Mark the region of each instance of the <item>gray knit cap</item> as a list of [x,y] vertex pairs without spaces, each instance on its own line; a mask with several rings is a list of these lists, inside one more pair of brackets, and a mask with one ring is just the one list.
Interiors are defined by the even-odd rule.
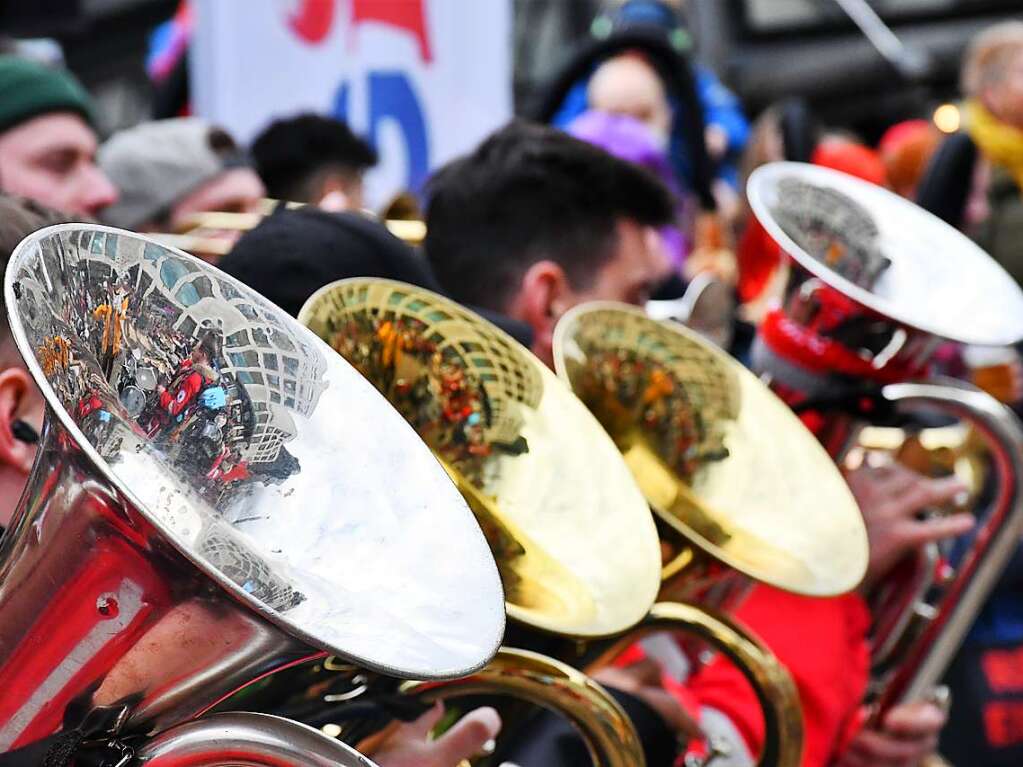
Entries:
[[99,217],[104,223],[127,229],[134,229],[159,216],[198,187],[220,174],[227,166],[224,157],[213,148],[210,141],[212,126],[200,117],[185,117],[148,122],[113,134],[99,149],[97,159],[99,166],[121,192],[118,201],[103,210]]

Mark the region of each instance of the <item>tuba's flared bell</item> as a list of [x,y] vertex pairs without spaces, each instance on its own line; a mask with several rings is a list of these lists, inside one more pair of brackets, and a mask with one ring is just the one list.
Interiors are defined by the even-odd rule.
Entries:
[[234,690],[280,666],[325,650],[384,674],[422,679],[462,676],[483,666],[498,648],[504,629],[503,591],[483,534],[454,485],[415,433],[374,388],[311,333],[256,293],[201,261],[131,233],[83,224],[43,229],[18,245],[6,274],[5,295],[13,338],[49,405],[44,433],[30,481],[0,554],[0,752],[82,724],[104,733],[153,734],[200,713]]

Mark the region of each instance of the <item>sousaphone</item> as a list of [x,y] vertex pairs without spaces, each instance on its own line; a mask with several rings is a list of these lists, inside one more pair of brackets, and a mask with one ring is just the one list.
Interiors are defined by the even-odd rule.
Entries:
[[136,760],[161,764],[370,764],[351,749],[299,724],[272,717],[234,713],[191,722],[225,696],[276,669],[326,652],[389,677],[424,679],[462,677],[484,667],[497,650],[504,630],[503,593],[494,560],[468,507],[425,445],[370,384],[306,329],[247,287],[197,259],[128,232],[96,226],[66,225],[40,230],[16,247],[5,278],[5,298],[13,339],[47,403],[47,414],[34,468],[0,553],[0,751],[30,746],[57,734],[65,748],[96,748],[123,765]]
[[875,598],[873,698],[876,717],[895,704],[925,698],[939,680],[1011,554],[1016,550],[1023,527],[1023,506],[1019,487],[1023,469],[1023,429],[1010,411],[990,396],[961,382],[933,377],[935,352],[947,343],[993,346],[1013,345],[1023,339],[1023,291],[999,265],[959,231],[908,201],[880,187],[836,171],[798,163],[770,163],[750,176],[747,191],[752,209],[769,234],[791,258],[792,268],[781,306],[766,315],[754,348],[754,366],[796,407],[806,414],[828,451],[841,462],[857,444],[864,426],[897,426],[911,434],[951,419],[970,425],[980,441],[987,465],[978,474],[990,477],[991,501],[984,507],[973,507],[979,525],[957,545],[962,555],[932,545],[899,566]]

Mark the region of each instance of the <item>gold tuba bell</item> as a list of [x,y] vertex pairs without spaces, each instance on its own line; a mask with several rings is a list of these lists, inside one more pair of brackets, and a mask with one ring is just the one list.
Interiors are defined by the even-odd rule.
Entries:
[[[557,650],[567,636],[574,642],[618,634],[639,621],[651,607],[658,589],[657,538],[646,504],[610,441],[578,400],[538,360],[498,328],[450,300],[412,285],[377,279],[349,279],[325,286],[307,301],[298,318],[336,350],[380,390],[434,451],[477,517],[497,561],[504,585],[507,614],[515,624],[512,642],[525,641],[531,649]],[[597,684],[576,685],[582,695],[558,708],[581,730],[597,765],[641,765],[644,757],[631,724],[616,702]],[[608,726],[625,735],[609,752],[586,723],[595,708],[614,718]],[[442,688],[430,685],[431,695],[457,695],[469,682],[457,681]],[[491,681],[525,678],[527,668],[536,666],[536,655],[522,671],[492,676]],[[550,677],[576,676],[554,656]],[[489,689],[520,693],[502,683]]]
[[[724,616],[736,608],[754,580],[799,594],[828,597],[849,591],[860,582],[867,563],[867,542],[862,520],[851,494],[828,457],[788,408],[749,372],[695,332],[674,323],[657,322],[635,307],[599,302],[574,307],[560,319],[554,334],[555,368],[611,435],[657,518],[664,550],[671,552],[663,568],[660,598],[698,607],[727,627],[692,629],[742,669],[760,701],[767,726],[759,764],[800,764],[803,720],[797,691],[787,672],[751,631]],[[670,630],[670,623],[655,620],[656,610],[640,631]]]
[[[660,587],[658,538],[646,502],[612,440],[579,400],[535,358],[493,325],[456,303],[425,290],[385,280],[350,279],[324,287],[305,304],[299,318],[365,374],[409,420],[447,468],[480,521],[501,570],[513,635],[530,646],[540,646],[560,659],[590,670],[605,662],[640,623],[643,631],[671,629],[690,632],[724,646],[743,666],[770,704],[769,728],[777,724],[763,763],[796,765],[801,747],[801,722],[794,685],[770,655],[723,619],[685,605],[653,604]],[[773,748],[783,740],[785,755]],[[850,586],[861,576],[853,572]]]
[[[17,246],[6,273],[5,298],[13,337],[48,406],[35,466],[0,551],[0,751],[31,746],[58,734],[82,746],[115,750],[120,763],[221,765],[230,764],[370,765],[351,748],[293,722],[251,713],[196,719],[224,697],[275,669],[328,652],[397,678],[461,677],[482,668],[497,650],[504,628],[503,593],[492,556],[467,506],[424,445],[378,393],[313,335],[259,295],[199,260],[126,231],[82,225],[64,225],[41,230]],[[439,563],[433,553],[448,546],[459,556]],[[403,482],[393,482],[391,472],[400,459]]]

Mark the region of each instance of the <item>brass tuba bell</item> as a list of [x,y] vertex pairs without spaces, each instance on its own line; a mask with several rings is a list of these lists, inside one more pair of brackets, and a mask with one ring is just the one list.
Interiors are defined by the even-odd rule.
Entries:
[[[299,318],[368,377],[413,425],[446,466],[480,521],[502,572],[512,632],[519,640],[589,671],[607,661],[642,622],[641,632],[671,628],[723,643],[764,695],[776,701],[778,740],[785,740],[789,756],[780,761],[773,745],[764,752],[765,763],[796,764],[802,741],[797,695],[788,676],[759,645],[749,642],[723,618],[686,605],[652,604],[660,588],[658,539],[647,504],[612,440],[577,398],[537,359],[493,325],[453,301],[409,285],[384,280],[349,279],[324,287],[305,304]],[[712,576],[703,584],[713,589]]]
[[[47,403],[47,415],[34,469],[0,553],[0,752],[25,746],[60,732],[81,731],[87,740],[134,749],[154,762],[184,754],[196,764],[217,764],[217,742],[237,744],[257,764],[279,764],[281,740],[304,744],[309,757],[293,756],[298,764],[370,764],[353,750],[292,722],[250,715],[187,723],[230,693],[280,667],[328,652],[395,677],[433,679],[463,676],[484,666],[497,649],[504,629],[503,593],[492,556],[464,501],[412,430],[361,376],[294,320],[246,287],[201,261],[129,232],[81,224],[44,228],[17,246],[6,274],[5,297],[13,338]],[[438,560],[434,554],[449,547],[459,556]],[[226,738],[201,744],[214,731]]]
[[[557,654],[564,639],[587,640],[617,634],[641,620],[655,599],[659,583],[656,533],[644,501],[612,444],[585,408],[543,364],[502,331],[455,302],[421,288],[387,280],[355,278],[322,287],[303,307],[298,318],[369,379],[413,426],[447,470],[476,515],[498,563],[516,641]],[[583,733],[597,765],[641,765],[643,756],[632,726],[616,702],[596,684],[577,686],[577,701],[564,700],[561,709]],[[604,710],[621,742],[609,751],[587,724],[589,710]],[[551,678],[574,673],[553,660]],[[455,681],[446,690],[457,695],[468,683]],[[492,691],[508,691],[508,685],[488,685]]]
[[[860,582],[868,560],[864,525],[850,492],[828,457],[783,403],[743,367],[693,331],[673,323],[655,321],[635,307],[599,301],[571,308],[559,321],[554,334],[555,367],[610,434],[657,517],[663,546],[672,553],[662,572],[661,599],[695,605],[727,623],[723,630],[699,632],[741,668],[757,694],[765,717],[765,741],[759,764],[800,764],[803,723],[798,695],[789,675],[750,630],[723,616],[736,608],[753,580],[796,593],[825,597],[849,591]],[[662,622],[650,621],[649,630],[670,628]]]

